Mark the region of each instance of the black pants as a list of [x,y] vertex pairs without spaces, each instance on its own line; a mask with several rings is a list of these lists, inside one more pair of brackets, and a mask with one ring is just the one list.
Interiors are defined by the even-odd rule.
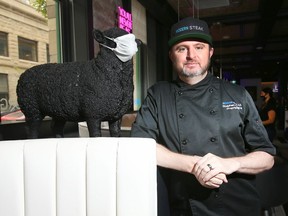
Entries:
[[188,198],[185,202],[174,203],[171,207],[168,199],[169,195],[165,181],[164,182],[165,171],[158,167],[157,172],[157,188],[158,212],[158,216],[192,216],[192,213],[190,208]]
[[275,128],[271,127],[267,127],[269,126],[265,127],[266,130],[270,141],[273,142],[273,141],[276,136],[276,132]]
[[168,196],[168,191],[162,175],[161,172],[161,168],[157,168],[157,190],[158,212],[158,216],[170,216],[170,212]]

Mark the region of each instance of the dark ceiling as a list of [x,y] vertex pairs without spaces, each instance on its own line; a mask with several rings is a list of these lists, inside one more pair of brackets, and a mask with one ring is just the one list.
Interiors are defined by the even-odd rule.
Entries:
[[165,17],[164,22],[171,24],[179,19],[190,16],[204,20],[208,23],[214,41],[213,43],[215,50],[213,60],[213,64],[220,74],[221,71],[235,78],[262,78],[262,81],[277,81],[279,73],[288,73],[288,0],[146,0],[142,1],[149,10],[149,11],[160,19]]

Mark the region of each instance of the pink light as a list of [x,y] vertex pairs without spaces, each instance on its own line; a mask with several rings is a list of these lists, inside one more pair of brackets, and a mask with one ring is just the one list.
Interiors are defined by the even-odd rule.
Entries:
[[130,33],[132,32],[133,24],[132,18],[132,14],[128,12],[127,12],[122,8],[119,5],[118,10],[118,27],[125,30],[126,31]]

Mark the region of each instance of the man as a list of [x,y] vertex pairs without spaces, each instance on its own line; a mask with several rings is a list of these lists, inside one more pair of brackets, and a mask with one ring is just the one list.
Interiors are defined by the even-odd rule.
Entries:
[[185,18],[171,27],[171,38],[169,42],[169,55],[179,79],[172,82],[161,82],[151,87],[133,125],[131,135],[135,137],[147,137],[154,138],[157,142],[157,161],[159,168],[159,197],[159,215],[165,215],[162,210],[163,204],[167,195],[169,199],[170,213],[173,216],[197,215],[204,216],[231,216],[235,215],[244,216],[255,216],[260,215],[260,201],[254,185],[255,174],[273,167],[275,150],[268,138],[250,95],[240,86],[231,84],[215,77],[208,72],[211,56],[213,55],[212,40],[207,24],[199,19]]

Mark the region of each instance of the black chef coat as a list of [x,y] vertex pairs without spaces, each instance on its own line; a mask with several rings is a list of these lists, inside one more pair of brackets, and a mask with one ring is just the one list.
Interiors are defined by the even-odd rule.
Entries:
[[[165,146],[172,151],[190,155],[196,155],[203,156],[209,152],[224,158],[244,155],[248,152],[257,151],[264,151],[274,155],[275,150],[269,139],[260,119],[258,112],[251,97],[247,91],[242,87],[217,78],[208,73],[205,79],[194,85],[189,85],[183,82],[179,79],[173,82],[160,82],[151,87],[148,91],[147,96],[138,113],[131,132],[131,136],[138,137],[146,137],[153,138],[159,143]],[[181,202],[189,202],[188,206],[192,209],[193,215],[208,216],[213,215],[226,216],[240,215],[238,216],[258,215],[260,209],[259,198],[254,185],[254,175],[238,174],[231,174],[228,178],[228,183],[223,185],[218,189],[208,189],[201,186],[193,175],[171,170],[165,180],[169,189],[171,207],[182,206]]]

